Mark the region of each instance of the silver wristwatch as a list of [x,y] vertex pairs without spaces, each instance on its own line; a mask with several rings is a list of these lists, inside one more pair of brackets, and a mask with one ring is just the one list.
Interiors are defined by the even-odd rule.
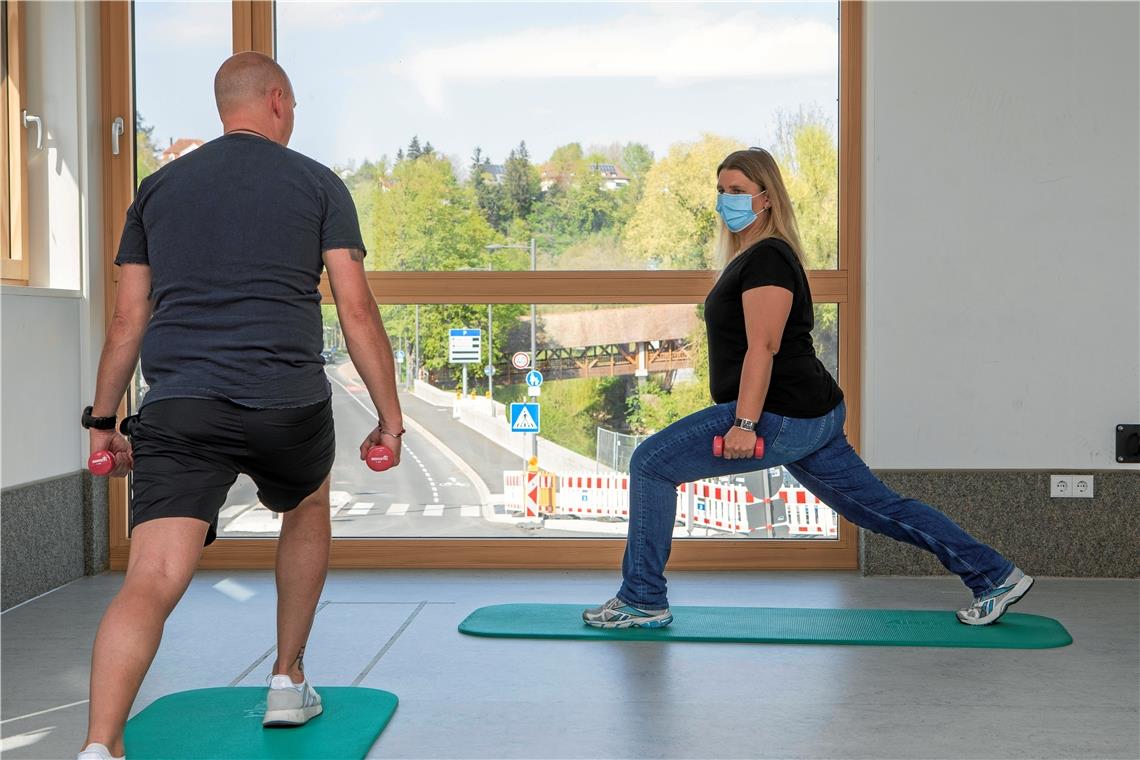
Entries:
[[756,432],[756,421],[738,417],[735,419],[734,426],[750,432]]

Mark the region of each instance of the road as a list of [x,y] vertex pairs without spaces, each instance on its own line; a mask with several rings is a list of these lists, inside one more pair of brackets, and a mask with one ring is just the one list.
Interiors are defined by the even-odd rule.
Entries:
[[[359,446],[375,424],[375,412],[365,388],[329,367],[336,435],[336,458],[332,473],[331,513],[334,537],[473,537],[599,537],[595,534],[527,529],[491,520],[495,508],[480,495],[503,493],[503,471],[522,469],[521,458],[452,419],[450,406],[436,406],[406,392],[399,393],[407,429],[400,466],[383,473],[371,472],[359,458]],[[227,538],[273,536],[279,531],[280,519],[258,503],[254,483],[243,475],[238,478],[221,513],[219,535]],[[418,430],[426,430],[431,437],[422,435]]]

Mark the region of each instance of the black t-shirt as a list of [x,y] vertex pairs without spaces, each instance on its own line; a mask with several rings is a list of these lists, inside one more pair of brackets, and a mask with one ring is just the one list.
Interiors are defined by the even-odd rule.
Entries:
[[727,265],[705,301],[705,317],[709,348],[710,390],[715,403],[724,403],[738,399],[743,361],[748,347],[742,299],[743,291],[762,286],[778,286],[793,292],[793,301],[778,353],[774,356],[770,384],[762,409],[771,413],[798,418],[812,418],[826,415],[843,400],[842,391],[815,354],[811,333],[814,325],[814,310],[806,274],[790,246],[780,239],[767,238],[741,253]]
[[331,394],[321,355],[323,340],[319,287],[324,251],[339,248],[364,249],[354,204],[346,186],[330,169],[294,151],[254,134],[235,133],[213,140],[164,167],[143,181],[128,212],[116,264],[147,264],[151,268],[153,311],[141,349],[142,373],[149,387],[144,403],[167,398],[220,398],[253,408],[291,408],[322,402]]

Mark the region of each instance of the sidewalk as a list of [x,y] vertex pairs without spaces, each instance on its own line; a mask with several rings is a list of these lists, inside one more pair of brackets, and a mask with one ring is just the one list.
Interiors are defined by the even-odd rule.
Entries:
[[[510,432],[508,411],[506,405],[483,398],[469,399],[456,399],[454,392],[442,390],[422,381],[416,381],[413,393],[418,397],[436,406],[446,406],[452,409],[452,414],[460,413],[457,421],[507,450],[518,453],[520,460],[519,469],[523,469],[525,460],[530,454],[530,439],[526,434]],[[580,472],[611,472],[612,470],[590,458],[540,437],[538,443],[538,459],[540,469],[561,473]]]

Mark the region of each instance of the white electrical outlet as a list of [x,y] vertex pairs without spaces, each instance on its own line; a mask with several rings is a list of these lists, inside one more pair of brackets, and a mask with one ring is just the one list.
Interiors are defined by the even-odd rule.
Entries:
[[1094,475],[1074,475],[1072,478],[1072,496],[1082,498],[1092,498],[1094,495]]
[[1050,496],[1056,498],[1060,497],[1065,498],[1073,496],[1073,477],[1066,475],[1050,475]]

